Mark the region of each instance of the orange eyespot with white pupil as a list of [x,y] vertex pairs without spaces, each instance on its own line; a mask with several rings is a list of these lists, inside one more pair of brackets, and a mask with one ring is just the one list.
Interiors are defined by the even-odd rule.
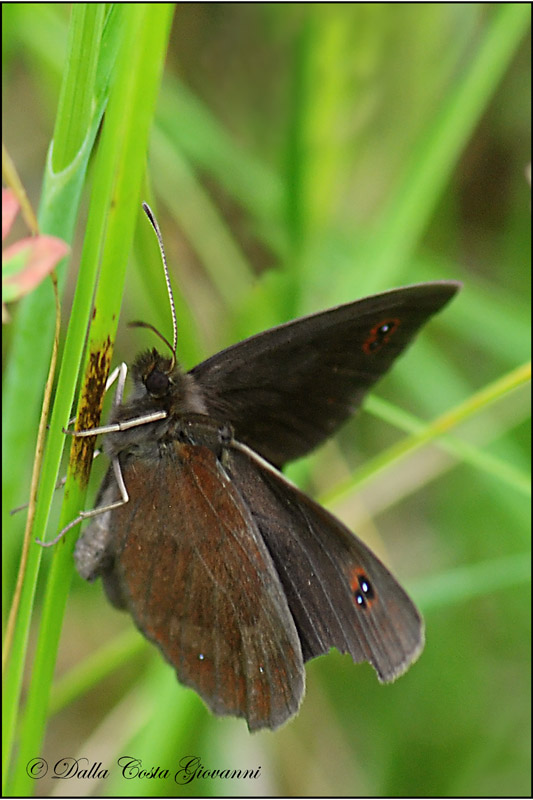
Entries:
[[400,319],[394,318],[382,320],[370,330],[367,338],[362,346],[363,351],[368,355],[376,354],[385,345],[389,342],[398,329],[401,323]]
[[355,604],[361,609],[366,609],[371,607],[376,597],[373,587],[365,572],[360,568],[355,568],[352,573],[351,577],[350,586],[352,591]]

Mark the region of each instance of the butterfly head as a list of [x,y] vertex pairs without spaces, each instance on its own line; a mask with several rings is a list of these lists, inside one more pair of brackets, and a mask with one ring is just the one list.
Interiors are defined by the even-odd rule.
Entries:
[[132,366],[132,378],[137,387],[143,386],[148,396],[157,399],[161,399],[169,395],[182,373],[172,357],[165,357],[159,354],[157,350],[154,348],[139,355]]
[[132,364],[131,372],[133,381],[133,390],[132,397],[146,408],[161,409],[166,411],[170,415],[181,415],[191,413],[207,413],[199,391],[192,376],[183,372],[173,356],[168,357],[161,354],[154,348],[141,353]]

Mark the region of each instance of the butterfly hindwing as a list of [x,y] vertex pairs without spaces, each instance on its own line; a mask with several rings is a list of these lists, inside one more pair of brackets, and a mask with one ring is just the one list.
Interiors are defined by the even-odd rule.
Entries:
[[291,484],[280,473],[237,444],[228,455],[228,468],[232,481],[250,508],[258,528],[272,557],[300,638],[305,661],[336,647],[341,652],[350,654],[355,662],[368,661],[373,665],[381,681],[391,681],[401,674],[418,655],[424,644],[423,621],[414,604],[396,580],[369,548],[338,520]]

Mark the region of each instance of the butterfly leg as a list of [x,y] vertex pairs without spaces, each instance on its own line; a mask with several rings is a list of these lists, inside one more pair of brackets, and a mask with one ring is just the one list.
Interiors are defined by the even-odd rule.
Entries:
[[[113,469],[117,483],[121,496],[119,500],[105,504],[89,511],[81,511],[78,516],[62,529],[54,539],[48,542],[44,542],[38,539],[37,543],[44,547],[49,547],[55,545],[70,529],[84,520],[102,515],[129,502],[129,497],[122,474],[118,457],[115,457],[112,462]],[[108,493],[104,492],[104,497]],[[90,531],[90,527],[86,533]]]
[[88,581],[92,581],[103,573],[110,564],[109,545],[109,527],[110,513],[115,509],[129,502],[129,497],[122,474],[118,457],[114,457],[112,464],[114,474],[121,496],[119,500],[112,500],[116,495],[116,488],[112,480],[106,487],[102,495],[103,504],[91,511],[81,513],[68,527],[72,526],[83,519],[94,517],[93,521],[80,537],[75,546],[74,557],[77,569],[81,577]]

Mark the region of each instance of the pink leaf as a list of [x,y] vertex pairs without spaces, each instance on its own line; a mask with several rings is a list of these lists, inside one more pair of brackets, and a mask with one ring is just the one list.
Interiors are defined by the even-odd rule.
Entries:
[[[3,300],[7,302],[17,299],[31,291],[53,270],[56,265],[70,250],[69,246],[63,241],[56,237],[44,235],[23,239],[6,249],[3,254],[3,272],[12,273],[4,277],[2,282]],[[16,272],[12,271],[15,266]]]

